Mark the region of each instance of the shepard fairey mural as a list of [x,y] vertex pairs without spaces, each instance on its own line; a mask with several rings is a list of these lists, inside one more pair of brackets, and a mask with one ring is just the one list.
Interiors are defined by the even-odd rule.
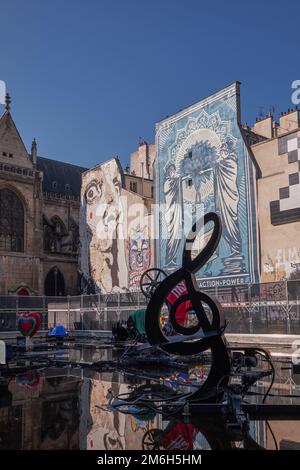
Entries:
[[[258,280],[256,215],[254,186],[255,168],[239,125],[239,83],[236,83],[160,122],[156,127],[156,135],[157,155],[155,171],[156,176],[156,197],[159,203],[159,209],[156,213],[156,264],[169,273],[180,266],[182,254],[184,237],[188,234],[193,224],[202,214],[210,211],[217,212],[221,218],[223,231],[218,250],[203,269],[198,274],[199,284],[205,287],[238,285]],[[202,235],[202,245],[211,234],[209,226]]]

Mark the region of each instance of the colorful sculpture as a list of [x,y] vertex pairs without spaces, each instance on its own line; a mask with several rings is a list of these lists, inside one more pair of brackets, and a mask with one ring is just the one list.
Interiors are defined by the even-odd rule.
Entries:
[[39,329],[41,325],[41,317],[39,313],[37,312],[31,312],[29,313],[24,313],[19,316],[18,321],[18,329],[21,334],[26,337],[33,337]]

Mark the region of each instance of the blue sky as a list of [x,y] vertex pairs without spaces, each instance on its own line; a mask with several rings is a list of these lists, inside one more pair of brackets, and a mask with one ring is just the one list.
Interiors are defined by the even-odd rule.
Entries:
[[268,112],[273,105],[278,113],[291,107],[291,82],[300,78],[300,57],[299,32],[300,2],[293,0],[283,3],[277,0],[244,2],[236,0],[221,1],[183,0],[24,0],[0,1],[1,26],[0,31],[0,80],[4,80],[12,97],[12,114],[28,149],[34,136],[37,140],[40,155],[89,167],[118,154],[124,165],[129,159],[129,153],[135,150],[140,136],[150,142],[154,141],[155,122],[208,95],[235,80],[241,81],[242,121],[252,123],[259,114]]

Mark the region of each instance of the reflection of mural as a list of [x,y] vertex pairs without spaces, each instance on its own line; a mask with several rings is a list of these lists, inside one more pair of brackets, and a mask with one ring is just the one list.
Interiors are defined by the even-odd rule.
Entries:
[[106,381],[102,375],[100,380],[91,380],[90,409],[92,424],[87,436],[87,450],[121,450],[140,449],[143,433],[149,428],[149,424],[148,420],[141,422],[131,415],[117,412],[106,411],[105,407],[107,406],[110,398],[119,394],[125,393],[129,392],[128,385],[119,382],[120,378],[116,371],[111,377],[108,376]]
[[129,234],[129,288],[137,288],[139,285],[141,274],[150,267],[150,242],[149,238],[148,229],[146,226],[142,228],[138,225],[134,228],[132,228]]
[[[199,214],[210,211],[216,211],[221,217],[223,229],[221,241],[218,250],[218,255],[199,274],[199,279],[205,286],[243,284],[257,279],[256,228],[255,204],[253,187],[254,173],[254,166],[239,127],[238,117],[239,113],[239,84],[235,83],[225,89],[161,122],[157,126],[157,153],[156,168],[159,202],[164,207],[157,219],[158,240],[157,247],[157,263],[162,269],[171,270],[181,264],[183,236],[187,234],[193,222],[199,218]],[[205,275],[209,275],[211,280],[204,280]]]

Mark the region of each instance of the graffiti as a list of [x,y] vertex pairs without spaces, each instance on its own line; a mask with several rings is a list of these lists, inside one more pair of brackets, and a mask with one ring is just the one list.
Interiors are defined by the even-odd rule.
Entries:
[[286,277],[289,277],[291,273],[297,269],[297,266],[300,262],[300,249],[295,247],[292,248],[280,249],[277,252],[275,268],[275,270],[284,270],[286,274]]
[[299,269],[300,263],[300,249],[296,247],[287,247],[278,249],[273,263],[269,255],[266,260],[263,264],[263,272],[267,273],[271,276],[269,280],[273,280],[288,279],[294,273]]
[[269,301],[276,301],[285,300],[286,298],[286,286],[284,282],[279,282],[275,283],[263,283],[259,285],[260,287],[260,291],[259,295],[261,302],[262,300]]
[[[216,211],[221,218],[223,229],[222,239],[217,253],[197,276],[200,283],[207,275],[211,278],[211,282],[218,282],[222,285],[241,284],[258,280],[257,246],[256,239],[254,188],[254,165],[238,124],[238,84],[236,83],[204,100],[157,124],[157,150],[156,169],[159,200],[159,205],[165,205],[165,211],[159,211],[157,226],[160,241],[158,245],[156,265],[169,272],[179,266],[183,240],[195,220],[199,219],[199,215],[209,211]],[[210,227],[202,236],[207,238]]]
[[150,267],[150,242],[148,233],[147,226],[142,228],[138,225],[135,229],[132,229],[129,235],[129,289],[139,288],[140,278],[143,272]]

